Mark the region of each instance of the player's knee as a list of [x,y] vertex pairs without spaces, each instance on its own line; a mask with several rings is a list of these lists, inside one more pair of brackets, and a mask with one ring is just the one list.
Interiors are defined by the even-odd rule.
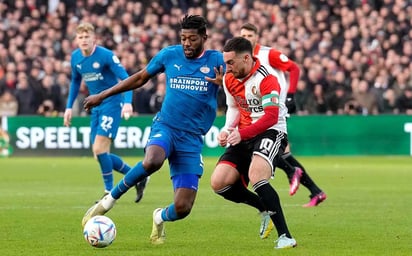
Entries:
[[190,214],[193,205],[194,204],[190,202],[185,200],[182,200],[175,202],[175,207],[176,213],[179,217],[180,219],[184,218]]
[[151,155],[153,156],[145,156],[145,158],[143,162],[143,166],[146,171],[150,174],[158,170],[162,167],[164,160],[165,159],[161,158]]
[[212,177],[210,183],[211,187],[213,190],[213,191],[217,193],[217,191],[218,191],[227,186],[229,184],[225,184],[223,181]]

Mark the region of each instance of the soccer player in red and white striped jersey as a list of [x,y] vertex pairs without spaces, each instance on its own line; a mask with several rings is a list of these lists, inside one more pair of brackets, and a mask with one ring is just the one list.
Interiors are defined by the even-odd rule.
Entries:
[[[300,72],[299,66],[280,51],[274,48],[260,45],[258,42],[258,38],[259,34],[256,26],[250,23],[245,23],[240,30],[240,36],[249,40],[253,47],[255,56],[259,59],[262,64],[270,65],[272,68],[270,72],[276,76],[280,84],[286,84],[287,91],[286,104],[289,113],[294,113],[296,109],[293,96],[295,94]],[[278,162],[278,167],[284,170],[288,177],[290,184],[289,195],[295,195],[300,183],[306,187],[311,193],[309,203],[305,204],[304,207],[312,207],[317,205],[326,199],[326,195],[315,183],[310,177],[301,163],[296,159],[295,159],[290,151],[290,146],[288,145],[282,157],[283,161]],[[286,72],[289,74],[289,85],[287,85]]]

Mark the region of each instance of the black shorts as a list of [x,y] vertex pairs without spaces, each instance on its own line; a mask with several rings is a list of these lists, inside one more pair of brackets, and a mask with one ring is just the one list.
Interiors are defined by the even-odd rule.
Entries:
[[252,158],[253,154],[257,154],[264,158],[271,164],[272,168],[272,175],[273,175],[279,158],[283,154],[288,142],[287,138],[287,134],[274,129],[270,129],[254,138],[244,141],[234,146],[230,146],[225,150],[224,154],[220,157],[219,162],[228,162],[237,169],[241,176],[244,183],[248,184],[249,181],[248,176],[248,172],[249,168]]

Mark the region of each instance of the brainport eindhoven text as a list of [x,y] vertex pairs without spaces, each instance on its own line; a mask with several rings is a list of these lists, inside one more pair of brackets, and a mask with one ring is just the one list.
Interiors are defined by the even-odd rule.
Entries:
[[177,78],[173,78],[169,80],[170,84],[170,87],[174,89],[181,89],[197,91],[207,91],[208,89],[207,84],[208,86],[208,82],[206,81],[194,79]]

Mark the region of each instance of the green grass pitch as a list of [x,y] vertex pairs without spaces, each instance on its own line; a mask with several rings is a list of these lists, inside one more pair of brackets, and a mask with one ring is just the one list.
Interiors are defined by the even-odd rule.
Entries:
[[[275,230],[268,239],[261,240],[258,235],[260,220],[256,210],[244,205],[231,203],[214,194],[209,186],[210,176],[217,158],[205,158],[205,173],[201,181],[199,193],[191,215],[183,220],[166,224],[167,241],[164,245],[154,246],[149,243],[153,209],[169,205],[173,198],[167,165],[159,172],[152,176],[144,197],[140,203],[134,203],[135,189],[130,190],[107,215],[116,222],[118,234],[112,246],[102,249],[93,248],[86,243],[82,235],[81,220],[84,213],[102,193],[102,183],[96,163],[91,157],[79,158],[0,158],[0,255],[88,255],[208,255],[303,255],[307,256],[356,255],[412,255],[412,249],[412,184],[412,157],[379,156],[378,157],[297,157],[305,166],[310,175],[327,194],[329,198],[316,208],[303,208],[302,205],[308,201],[308,190],[302,185],[294,197],[288,196],[288,183],[283,170],[277,170],[275,177],[271,182],[279,193],[290,230],[298,242],[298,248],[283,250],[274,250]],[[128,163],[134,164],[139,158],[125,158]],[[116,173],[115,182],[122,177]]]

